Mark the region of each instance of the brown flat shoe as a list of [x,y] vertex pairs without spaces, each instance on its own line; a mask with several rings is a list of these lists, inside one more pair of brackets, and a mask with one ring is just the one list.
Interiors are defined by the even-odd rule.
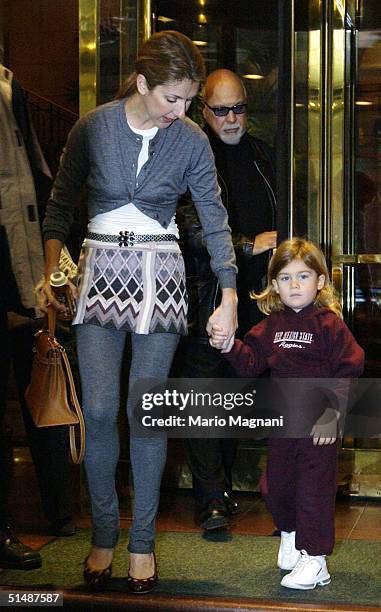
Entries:
[[85,558],[84,565],[83,575],[84,583],[93,591],[99,591],[103,589],[103,588],[110,579],[112,574],[112,563],[104,569],[99,570],[91,568],[87,563],[88,561],[88,557]]
[[129,572],[128,573],[127,581],[129,590],[131,593],[138,594],[145,594],[153,590],[156,585],[157,585],[158,581],[157,566],[155,553],[153,553],[154,563],[154,574],[150,577],[143,579],[135,578],[131,576]]

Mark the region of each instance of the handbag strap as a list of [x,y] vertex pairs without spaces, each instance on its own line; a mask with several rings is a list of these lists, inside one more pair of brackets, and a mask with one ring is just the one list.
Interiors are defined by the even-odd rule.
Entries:
[[71,403],[78,418],[80,434],[79,450],[77,449],[75,431],[75,425],[69,426],[70,450],[72,460],[74,464],[80,464],[83,460],[85,449],[85,424],[81,408],[78,401],[75,385],[71,369],[70,363],[65,350],[57,341],[55,337],[55,333],[57,313],[56,309],[52,306],[48,306],[47,311],[49,339],[56,347],[60,349],[64,365],[65,365],[67,375],[67,379],[69,383]]
[[55,338],[56,320],[57,316],[57,312],[55,308],[53,306],[49,305],[47,308],[47,316],[48,324],[49,338],[53,339]]
[[65,366],[69,383],[71,402],[79,421],[80,439],[80,445],[78,451],[76,444],[75,429],[75,425],[71,425],[69,428],[70,448],[72,460],[74,464],[79,464],[83,461],[85,450],[85,424],[81,408],[78,401],[75,385],[70,365],[70,363],[65,350],[63,348],[62,353],[63,362]]

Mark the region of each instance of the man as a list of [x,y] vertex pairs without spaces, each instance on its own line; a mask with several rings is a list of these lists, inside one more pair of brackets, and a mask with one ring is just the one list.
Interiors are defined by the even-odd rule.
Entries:
[[[269,256],[276,245],[276,220],[275,175],[271,149],[263,142],[247,133],[247,97],[243,83],[235,73],[225,69],[219,69],[210,74],[206,81],[203,96],[203,114],[206,124],[205,129],[214,153],[223,202],[228,210],[238,268],[238,337],[242,337],[262,317],[250,295],[251,291],[261,291],[266,273]],[[185,197],[179,208],[178,220],[187,272],[189,300],[189,336],[183,340],[178,352],[178,360],[182,364],[175,370],[174,375],[192,378],[211,378],[234,377],[233,372],[218,351],[209,346],[205,326],[217,300],[218,286],[209,264],[209,256],[203,243],[200,225],[193,204]],[[192,472],[194,493],[198,508],[198,524],[206,530],[229,527],[229,516],[239,511],[238,504],[231,499],[232,485],[231,472],[236,452],[237,441],[233,439],[193,439],[186,440],[188,461]]]

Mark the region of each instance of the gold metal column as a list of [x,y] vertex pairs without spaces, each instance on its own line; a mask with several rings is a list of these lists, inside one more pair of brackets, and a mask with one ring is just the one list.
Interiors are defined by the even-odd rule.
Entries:
[[330,78],[329,93],[326,110],[326,123],[329,127],[328,157],[329,171],[327,175],[329,186],[327,190],[325,231],[326,243],[330,245],[330,252],[334,274],[333,280],[337,283],[336,289],[341,292],[340,296],[344,297],[342,293],[343,287],[340,277],[341,270],[336,266],[336,258],[338,254],[344,252],[345,234],[345,222],[344,203],[346,190],[344,189],[345,175],[344,169],[345,159],[345,135],[344,131],[346,86],[345,79],[346,42],[345,35],[345,8],[343,2],[334,0],[327,17],[329,25],[330,69]]
[[147,39],[151,36],[152,32],[152,5],[151,0],[138,0],[138,13],[139,35],[139,46]]
[[291,56],[294,94],[291,111],[292,119],[290,128],[292,132],[293,147],[289,183],[292,187],[291,212],[289,216],[291,221],[290,236],[307,235],[310,240],[321,243],[323,210],[326,196],[324,175],[326,154],[326,132],[324,128],[324,112],[327,87],[326,82],[329,77],[326,73],[326,53],[325,44],[327,29],[325,25],[323,6],[319,0],[307,0],[301,17],[296,13],[297,7],[292,3],[292,11],[296,14],[292,15],[291,27],[295,50]]
[[321,243],[321,222],[324,197],[324,182],[322,177],[324,170],[323,166],[324,152],[323,131],[324,85],[324,78],[326,74],[324,68],[324,29],[322,25],[322,11],[318,0],[311,0],[309,4],[309,28],[307,42],[307,97],[306,101],[307,107],[308,142],[307,157],[307,230],[309,239]]
[[97,105],[99,85],[99,16],[100,0],[79,0],[79,82],[80,116],[92,109]]

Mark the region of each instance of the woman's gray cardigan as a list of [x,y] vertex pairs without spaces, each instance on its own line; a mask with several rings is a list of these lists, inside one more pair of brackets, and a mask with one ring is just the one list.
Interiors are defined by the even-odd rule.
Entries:
[[[54,238],[65,242],[71,226],[74,206],[82,186],[87,185],[89,218],[132,202],[141,211],[167,228],[175,212],[179,196],[189,188],[201,221],[206,245],[211,256],[211,266],[219,280],[221,287],[235,287],[236,266],[226,211],[220,199],[220,190],[217,183],[213,155],[207,138],[201,129],[189,119],[174,121],[168,128],[160,129],[150,143],[148,160],[136,178],[136,169],[142,139],[129,128],[122,99],[98,107],[79,120],[70,132],[46,212],[43,228],[44,240]],[[130,229],[122,226],[123,231]]]

